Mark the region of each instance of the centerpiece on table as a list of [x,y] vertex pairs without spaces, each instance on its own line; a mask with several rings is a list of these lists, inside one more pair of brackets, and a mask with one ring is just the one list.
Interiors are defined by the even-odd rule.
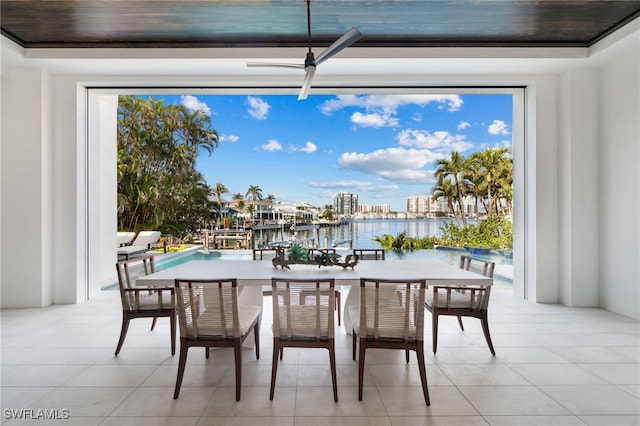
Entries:
[[353,269],[358,262],[358,256],[350,254],[342,261],[342,255],[335,253],[321,252],[311,257],[307,249],[298,244],[294,244],[288,248],[285,255],[285,249],[281,247],[276,248],[276,256],[272,259],[272,263],[275,268],[279,266],[283,269],[290,269],[289,265],[296,264],[317,265],[319,268],[323,266],[340,266],[344,269],[350,267]]

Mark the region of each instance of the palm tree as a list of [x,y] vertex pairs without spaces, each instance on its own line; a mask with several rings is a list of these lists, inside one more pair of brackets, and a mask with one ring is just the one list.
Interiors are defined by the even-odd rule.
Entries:
[[213,191],[216,196],[218,204],[219,216],[222,216],[222,195],[229,192],[228,188],[223,184],[221,183],[216,183],[214,189],[213,187]]
[[445,197],[447,201],[447,205],[450,212],[454,214],[454,217],[457,217],[454,205],[454,201],[457,196],[456,188],[452,183],[450,178],[444,178],[442,181],[437,183],[432,189],[432,199],[437,201],[440,197]]
[[470,166],[474,171],[484,192],[484,198],[486,198],[485,207],[486,211],[490,214],[494,213],[498,214],[499,207],[498,203],[501,187],[510,186],[509,177],[512,173],[512,160],[509,154],[509,149],[505,147],[503,148],[490,148],[483,151],[472,154],[469,158],[470,162]]
[[320,216],[325,219],[330,221],[334,219],[334,206],[329,204],[328,204],[323,207],[323,210]]
[[208,193],[208,188],[202,186],[202,175],[196,171],[195,164],[200,148],[211,153],[218,143],[218,134],[210,125],[210,118],[201,111],[191,112],[183,106],[164,104],[162,100],[144,99],[132,96],[120,96],[118,108],[117,144],[118,163],[117,167],[118,189],[118,224],[120,229],[138,229],[144,227],[159,229],[170,227],[188,228],[192,219],[186,216],[184,205],[202,205],[199,198],[203,194]]
[[[262,198],[262,189],[258,186],[254,185],[250,185],[245,195],[246,196],[247,196],[249,200],[251,200],[254,207],[253,212],[256,212],[255,211],[255,204],[257,200],[261,200]],[[253,213],[252,214],[252,220],[253,218]]]
[[466,193],[465,176],[468,170],[468,166],[469,162],[459,153],[455,151],[451,153],[450,159],[441,159],[436,162],[438,166],[434,174],[437,179],[439,186],[443,180],[448,177],[452,180],[456,190],[457,197],[457,201],[462,218],[463,226],[467,225],[466,217],[462,202]]
[[265,199],[269,205],[269,208],[272,212],[272,217],[274,221],[275,219],[275,213],[272,208],[273,205],[275,201],[275,196],[272,194],[267,194],[267,195],[265,198]]

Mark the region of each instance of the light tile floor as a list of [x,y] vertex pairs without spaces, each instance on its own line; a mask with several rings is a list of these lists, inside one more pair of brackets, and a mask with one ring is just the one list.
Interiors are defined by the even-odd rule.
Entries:
[[[269,298],[265,298],[260,361],[248,347],[244,352],[242,400],[235,403],[233,357],[231,350],[215,350],[207,361],[201,348],[191,349],[179,400],[172,400],[178,357],[170,355],[167,319],[159,320],[155,331],[149,331],[150,319],[133,320],[120,356],[113,356],[120,328],[120,304],[118,291],[105,291],[91,302],[40,309],[2,310],[1,392],[2,424],[111,425],[238,425],[347,425],[352,426],[409,425],[552,425],[640,425],[640,322],[599,309],[536,304],[517,299],[507,291],[494,289],[490,309],[490,325],[497,356],[491,357],[477,320],[466,319],[464,333],[458,328],[455,318],[442,318],[437,356],[431,353],[430,315],[427,311],[425,343],[431,407],[424,404],[414,354],[409,365],[405,364],[403,351],[368,350],[363,402],[357,401],[357,363],[351,359],[351,338],[341,329],[336,333],[339,403],[333,403],[327,351],[288,349],[278,374],[274,401],[269,401],[272,343]],[[36,416],[56,414],[69,419],[19,421],[13,418],[20,413]]]

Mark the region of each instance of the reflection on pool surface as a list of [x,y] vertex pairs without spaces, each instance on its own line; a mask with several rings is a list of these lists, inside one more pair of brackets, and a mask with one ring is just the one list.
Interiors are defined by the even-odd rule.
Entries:
[[[157,260],[156,265],[156,270],[163,270],[194,260],[207,260],[214,261],[243,260],[252,261],[252,250],[196,250],[188,253],[180,254],[162,259]],[[385,255],[387,260],[437,260],[458,266],[460,255],[468,253],[465,249],[459,249],[447,248],[449,249],[402,251],[386,251]],[[512,286],[512,259],[507,258],[497,253],[490,253],[489,255],[476,257],[496,262],[496,269],[494,275],[495,285],[508,286]],[[351,252],[344,249],[344,256]],[[272,258],[265,256],[265,260],[269,260]],[[343,250],[338,250],[339,254]]]

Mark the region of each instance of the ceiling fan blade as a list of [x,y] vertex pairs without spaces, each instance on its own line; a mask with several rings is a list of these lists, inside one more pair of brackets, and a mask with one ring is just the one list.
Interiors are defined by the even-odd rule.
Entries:
[[359,30],[353,27],[349,30],[331,45],[322,52],[318,56],[315,61],[315,65],[318,65],[336,54],[342,50],[348,47],[360,39],[362,35]]
[[315,66],[308,66],[305,70],[306,72],[304,80],[297,100],[302,100],[306,99],[311,85],[312,80],[314,76],[316,68]]
[[246,65],[248,67],[280,67],[287,68],[304,69],[304,64],[297,64],[277,63],[255,62],[247,62]]

